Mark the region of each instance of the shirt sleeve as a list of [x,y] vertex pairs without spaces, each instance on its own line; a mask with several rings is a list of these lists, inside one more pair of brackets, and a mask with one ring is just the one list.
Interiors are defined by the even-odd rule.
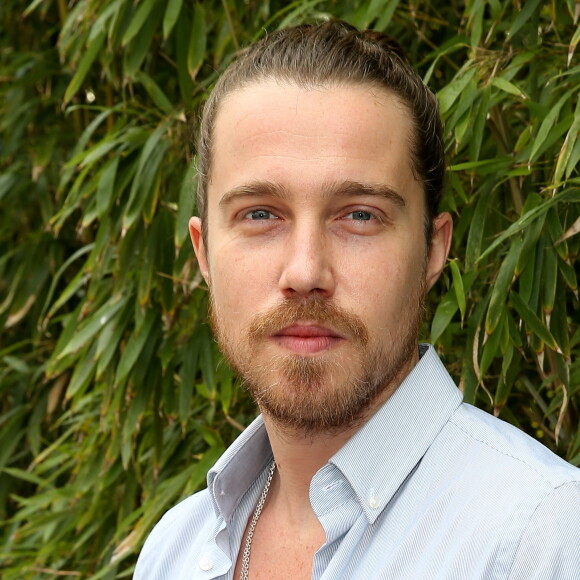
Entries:
[[573,482],[561,486],[553,490],[538,506],[525,529],[518,547],[509,576],[509,580],[580,580],[580,482]]

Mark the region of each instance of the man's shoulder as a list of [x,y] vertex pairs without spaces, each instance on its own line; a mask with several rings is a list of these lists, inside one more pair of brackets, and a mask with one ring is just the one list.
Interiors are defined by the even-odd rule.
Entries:
[[203,528],[215,526],[216,518],[213,504],[209,492],[205,489],[186,498],[166,512],[150,533],[141,551],[135,572],[135,580],[147,578],[169,578],[176,577],[174,567],[182,559],[178,557],[180,552],[189,552],[193,547],[192,540],[199,536]]
[[156,526],[160,528],[160,532],[163,533],[165,528],[173,528],[185,525],[196,526],[205,524],[207,520],[208,516],[215,516],[213,505],[208,489],[204,489],[187,497],[168,510],[163,516]]
[[536,489],[543,488],[546,493],[564,484],[576,482],[580,483],[580,470],[564,460],[533,438],[518,428],[488,413],[463,402],[449,420],[448,428],[455,431],[455,437],[460,440],[467,454],[474,459],[477,458],[480,465],[496,471],[496,475],[503,473],[523,486],[528,480]]
[[411,500],[415,502],[414,516],[427,522],[437,521],[436,532],[426,542],[430,545],[451,544],[467,559],[479,553],[477,562],[487,562],[503,578],[558,578],[577,579],[580,500],[580,470],[565,461],[519,429],[481,410],[462,403],[451,416],[419,463],[408,483]]

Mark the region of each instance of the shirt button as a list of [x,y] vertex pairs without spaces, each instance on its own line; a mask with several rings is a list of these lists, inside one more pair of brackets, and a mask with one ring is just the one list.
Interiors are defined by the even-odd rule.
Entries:
[[380,500],[378,496],[374,494],[371,494],[368,499],[368,503],[371,509],[377,509],[380,505]]
[[199,560],[199,567],[204,571],[208,571],[212,569],[213,567],[213,562],[210,558],[205,557]]

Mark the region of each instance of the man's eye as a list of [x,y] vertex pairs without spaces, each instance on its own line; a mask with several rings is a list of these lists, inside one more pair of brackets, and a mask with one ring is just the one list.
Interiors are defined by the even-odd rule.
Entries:
[[247,213],[244,217],[251,220],[264,220],[275,219],[278,217],[266,210],[262,209],[256,209],[258,210],[253,210]]
[[370,213],[366,211],[361,210],[357,210],[352,212],[351,212],[345,217],[348,219],[360,221],[367,221],[373,219],[374,216]]

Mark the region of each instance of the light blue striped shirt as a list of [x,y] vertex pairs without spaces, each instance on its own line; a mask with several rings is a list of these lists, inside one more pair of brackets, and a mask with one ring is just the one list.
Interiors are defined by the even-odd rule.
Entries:
[[[326,533],[326,541],[313,558],[312,579],[467,580],[481,579],[538,580],[580,580],[580,470],[566,463],[520,430],[462,402],[462,397],[432,347],[421,346],[422,359],[387,402],[313,478],[310,488],[311,504]],[[245,529],[264,485],[272,455],[263,421],[258,416],[208,473],[208,488],[184,500],[165,515],[147,539],[136,568],[134,580],[192,580],[231,579]]]

